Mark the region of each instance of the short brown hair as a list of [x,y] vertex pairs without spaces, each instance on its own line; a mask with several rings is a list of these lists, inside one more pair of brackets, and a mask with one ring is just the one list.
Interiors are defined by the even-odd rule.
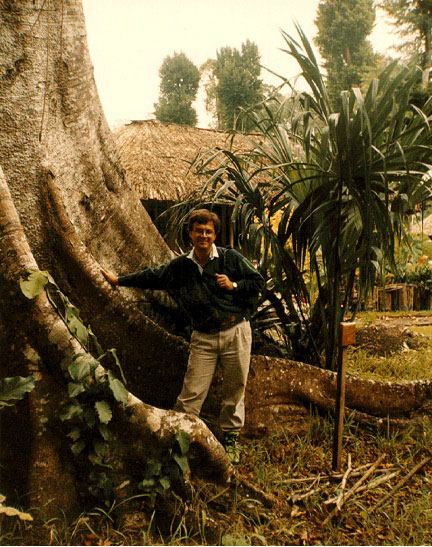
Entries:
[[207,209],[202,208],[204,209],[200,209],[192,211],[189,217],[188,222],[188,232],[192,232],[194,223],[205,224],[212,222],[214,226],[215,233],[218,234],[220,229],[220,221],[219,216],[215,213]]

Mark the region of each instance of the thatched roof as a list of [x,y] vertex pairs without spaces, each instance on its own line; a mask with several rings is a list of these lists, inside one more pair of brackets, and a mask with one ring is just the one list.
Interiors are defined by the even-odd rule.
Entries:
[[114,136],[117,142],[119,152],[129,180],[138,191],[143,200],[162,200],[176,201],[192,191],[201,188],[204,181],[190,171],[186,160],[193,160],[199,152],[218,147],[225,148],[229,147],[231,135],[221,131],[186,126],[154,120],[133,121],[115,131]]

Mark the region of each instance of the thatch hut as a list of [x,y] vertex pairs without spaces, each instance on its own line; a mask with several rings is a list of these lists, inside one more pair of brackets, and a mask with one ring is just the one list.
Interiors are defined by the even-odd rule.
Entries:
[[[199,152],[207,149],[224,148],[229,147],[231,135],[225,132],[151,120],[133,121],[114,132],[119,152],[129,180],[141,197],[141,201],[158,228],[163,231],[165,221],[158,216],[169,207],[203,185],[204,180],[190,170],[188,161],[193,160]],[[229,220],[230,214],[226,207],[221,207],[218,211],[222,221],[222,229],[218,244],[233,244],[233,234]]]

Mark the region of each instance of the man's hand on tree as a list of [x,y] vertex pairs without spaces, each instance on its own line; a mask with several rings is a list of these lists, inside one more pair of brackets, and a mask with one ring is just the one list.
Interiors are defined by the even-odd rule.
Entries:
[[118,284],[118,277],[114,274],[108,270],[102,269],[101,268],[101,273],[108,282],[113,286],[117,286]]

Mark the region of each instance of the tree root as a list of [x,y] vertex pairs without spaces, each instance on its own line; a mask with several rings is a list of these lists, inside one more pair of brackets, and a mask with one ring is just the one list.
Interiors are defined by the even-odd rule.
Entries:
[[[128,471],[128,461],[141,462],[142,466],[147,458],[160,456],[167,448],[173,444],[176,433],[180,430],[186,431],[190,436],[191,441],[190,454],[190,464],[192,472],[216,482],[225,482],[229,476],[229,465],[223,448],[200,419],[172,411],[166,411],[145,404],[129,392],[127,405],[120,405],[116,412],[120,418],[115,427],[115,442],[111,444],[112,455],[111,460],[117,463],[118,484],[122,483]],[[41,386],[50,381],[51,375],[42,362],[60,363],[65,358],[75,358],[80,355],[75,361],[91,359],[79,342],[73,337],[51,304],[44,292],[32,300],[28,300],[21,294],[18,286],[20,278],[24,278],[30,269],[37,269],[37,265],[29,247],[11,198],[3,173],[0,167],[0,272],[6,281],[9,291],[13,291],[18,301],[16,305],[25,310],[32,321],[37,332],[36,349],[38,353],[38,379]],[[58,470],[55,471],[56,480],[50,480],[53,471],[48,460],[42,477],[40,486],[35,493],[37,505],[45,503],[50,497],[52,509],[68,511],[71,507],[59,507],[56,503],[58,492]],[[43,401],[35,400],[35,413],[41,425],[40,430],[41,434],[58,428],[58,400],[55,407]],[[30,468],[40,468],[41,454],[33,454],[33,460],[29,462]],[[100,364],[95,373],[101,376],[105,371]],[[67,399],[65,390],[61,390],[63,399]],[[46,447],[47,439],[39,445]]]

